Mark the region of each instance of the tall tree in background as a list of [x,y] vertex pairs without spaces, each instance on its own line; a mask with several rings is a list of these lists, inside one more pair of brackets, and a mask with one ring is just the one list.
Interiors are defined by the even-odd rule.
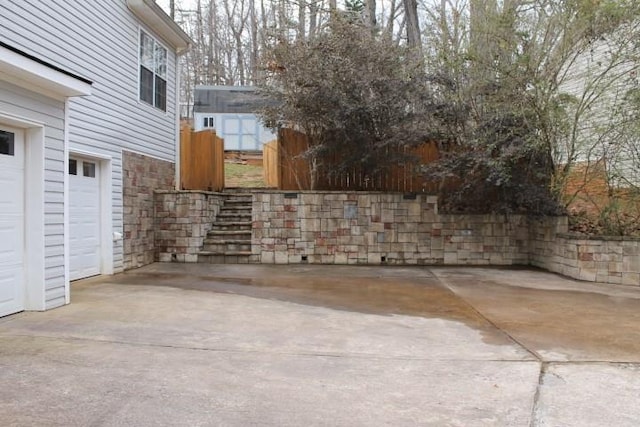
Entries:
[[[347,0],[340,4],[333,0],[197,0],[193,10],[184,10],[181,0],[175,0],[175,16],[195,41],[194,48],[184,57],[182,99],[191,105],[193,84],[262,84],[265,74],[260,59],[277,46],[291,46],[298,43],[314,43],[317,38],[325,36],[328,22],[346,17],[360,21],[376,39],[383,39],[391,46],[410,48],[410,55],[421,64],[420,70],[413,70],[413,76],[425,76],[437,107],[429,110],[439,112],[425,119],[431,123],[434,137],[463,148],[466,158],[451,156],[449,173],[470,180],[466,195],[461,192],[459,201],[473,200],[472,196],[486,194],[473,186],[483,182],[501,195],[504,210],[537,209],[548,199],[549,186],[558,199],[574,165],[585,150],[599,156],[621,151],[606,148],[601,141],[611,141],[615,145],[619,139],[604,136],[607,126],[594,126],[594,115],[612,92],[624,99],[629,70],[637,67],[639,2],[635,0],[430,0],[420,3],[416,0]],[[577,83],[571,81],[586,62],[590,72]],[[584,147],[595,133],[598,148]],[[515,200],[512,195],[535,194],[527,200]],[[408,108],[421,109],[422,105],[411,103]]]
[[407,161],[400,148],[415,146],[427,141],[430,130],[427,109],[430,104],[426,81],[422,76],[422,64],[402,46],[372,32],[369,24],[347,15],[334,17],[310,40],[283,41],[267,51],[266,62],[271,65],[269,77],[261,87],[261,92],[273,101],[262,113],[264,121],[274,127],[291,126],[304,132],[311,143],[306,155],[310,162],[312,187],[316,182],[317,172],[327,154],[341,159],[332,165],[332,172],[338,173],[356,167],[370,177],[399,161]]

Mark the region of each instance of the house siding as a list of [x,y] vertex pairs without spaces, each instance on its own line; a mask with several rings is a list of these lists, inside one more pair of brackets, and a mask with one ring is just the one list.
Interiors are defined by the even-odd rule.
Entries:
[[[93,81],[91,96],[71,99],[69,103],[69,149],[111,158],[112,176],[112,215],[113,231],[123,233],[123,202],[122,151],[127,150],[175,163],[175,104],[176,56],[167,43],[139,21],[127,7],[125,0],[94,1],[72,0],[4,0],[0,9],[0,19],[3,23],[0,36],[5,42],[54,65]],[[166,47],[168,53],[167,88],[167,111],[165,112],[139,101],[138,74],[138,41],[140,27]],[[62,128],[59,128],[59,144],[53,144],[47,153],[56,164],[50,167],[52,173],[63,165]],[[114,272],[123,271],[123,249],[120,243],[114,246]],[[50,214],[51,227],[62,233],[63,225],[62,207]],[[47,190],[56,194],[63,203],[62,177],[59,182],[48,184]],[[50,266],[52,274],[63,273],[62,258],[58,267],[52,259]]]
[[18,87],[6,82],[0,81],[0,113],[26,118],[44,125],[45,143],[44,155],[45,181],[44,213],[45,219],[44,229],[45,277],[45,309],[54,308],[65,304],[64,251],[64,180],[65,176],[64,163],[64,102],[43,96]]
[[[616,50],[608,45],[606,41],[601,41],[577,58],[567,72],[568,79],[561,85],[561,91],[579,99],[586,94],[590,94],[594,91],[602,91],[591,107],[582,113],[582,116],[578,124],[575,159],[570,159],[581,164],[599,161],[607,150],[611,170],[630,178],[634,176],[632,157],[633,153],[622,150],[614,155],[610,151],[608,142],[601,139],[606,133],[615,109],[629,90],[635,88],[637,84],[632,76],[631,72],[638,69],[638,64],[631,61],[619,63],[609,71],[610,75],[620,76],[614,83],[606,81],[593,87],[595,79],[610,66],[609,50]],[[564,147],[560,147],[560,163],[568,161],[568,150]]]

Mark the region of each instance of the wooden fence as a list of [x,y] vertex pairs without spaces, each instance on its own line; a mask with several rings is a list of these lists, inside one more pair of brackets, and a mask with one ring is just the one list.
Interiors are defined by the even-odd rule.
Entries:
[[181,134],[180,179],[181,189],[186,190],[220,191],[224,189],[224,140],[216,136],[215,132],[210,130],[198,132],[193,132],[189,127],[182,127]]
[[[438,184],[433,182],[426,182],[414,168],[414,164],[399,164],[391,167],[387,170],[370,175],[365,174],[360,168],[354,168],[350,171],[335,173],[333,165],[339,163],[339,152],[334,155],[325,157],[317,173],[316,190],[351,191],[425,192],[432,193],[437,192]],[[306,135],[291,129],[281,129],[278,136],[277,154],[278,164],[278,188],[284,190],[311,190],[311,170],[308,160],[302,156],[308,148],[308,143]],[[439,155],[436,143],[426,143],[418,147],[403,150],[403,154],[414,156],[418,159],[417,164],[423,164],[437,160]]]
[[280,174],[278,158],[279,147],[277,139],[263,144],[263,174],[265,186],[269,188],[279,188]]

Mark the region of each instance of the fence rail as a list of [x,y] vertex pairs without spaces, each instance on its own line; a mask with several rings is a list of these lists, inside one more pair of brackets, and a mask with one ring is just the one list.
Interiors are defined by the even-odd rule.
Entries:
[[[317,169],[315,190],[350,191],[423,192],[434,193],[438,188],[438,183],[425,181],[419,173],[414,168],[415,164],[408,162],[392,166],[385,171],[369,174],[356,167],[349,171],[335,173],[335,167],[339,162],[340,153],[323,157],[321,164]],[[278,136],[277,152],[278,188],[284,190],[311,190],[311,166],[308,160],[302,155],[308,150],[308,140],[305,134],[294,130],[285,128],[280,130]],[[426,143],[418,147],[402,149],[402,154],[417,158],[417,164],[424,164],[437,160],[439,156],[437,145],[433,143]]]
[[180,183],[181,189],[186,190],[220,191],[224,189],[224,141],[216,135],[214,131],[209,130],[205,131],[193,132],[190,128],[184,127],[181,130]]

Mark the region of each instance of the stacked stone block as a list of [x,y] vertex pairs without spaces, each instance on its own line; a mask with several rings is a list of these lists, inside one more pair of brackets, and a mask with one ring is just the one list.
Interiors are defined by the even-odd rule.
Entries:
[[549,220],[532,222],[531,229],[531,247],[530,256],[531,264],[570,277],[585,281],[640,286],[640,239],[608,236],[593,238],[567,233],[567,225],[566,218],[557,218],[555,222]]
[[408,196],[400,194],[315,192],[311,193],[259,193],[254,195],[252,248],[262,263],[296,263],[303,262],[329,264],[397,264],[404,265],[473,264],[477,265],[526,263],[528,258],[528,231],[526,218],[518,216],[508,218],[478,215],[465,217],[437,214],[437,197],[423,194]]
[[124,228],[123,257],[124,269],[136,268],[154,262],[155,255],[154,190],[170,190],[175,188],[175,169],[173,163],[131,152],[123,151],[123,222]]
[[[273,264],[306,263],[340,264],[451,265],[533,265],[581,280],[640,286],[640,240],[625,238],[590,239],[568,234],[567,217],[534,219],[516,215],[439,215],[435,196],[421,194],[408,197],[401,194],[312,192],[288,193],[267,191],[252,193],[252,225],[250,262]],[[198,254],[227,194],[190,191],[158,191],[156,195],[156,258],[161,261],[197,262]]]
[[201,250],[206,236],[217,216],[223,203],[224,195],[219,193],[196,191],[156,191],[155,196],[156,240],[156,259],[161,262],[198,262],[198,254]]

